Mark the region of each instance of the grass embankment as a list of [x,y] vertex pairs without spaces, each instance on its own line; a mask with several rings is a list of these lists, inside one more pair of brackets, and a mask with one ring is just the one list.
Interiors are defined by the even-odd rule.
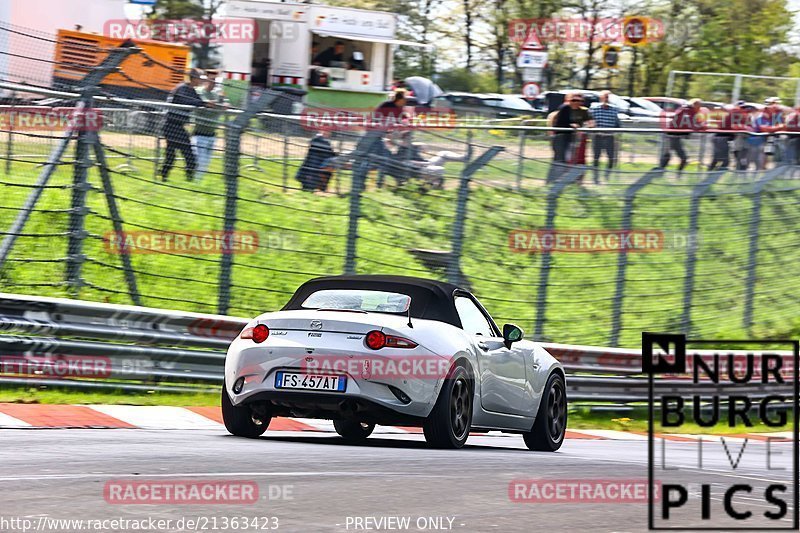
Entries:
[[[542,254],[515,253],[508,245],[512,230],[543,228],[546,210],[545,163],[529,160],[522,169],[522,190],[516,191],[517,162],[502,158],[476,174],[468,205],[461,267],[469,283],[498,321],[514,321],[532,334],[539,295],[546,289],[545,339],[561,342],[608,345],[619,253],[553,253],[549,280],[541,286]],[[256,231],[261,239],[257,253],[235,255],[229,314],[248,316],[282,306],[298,285],[312,276],[342,273],[350,199],[343,195],[320,196],[297,191],[291,167],[287,173],[288,190],[282,190],[284,171],[279,161],[260,161],[261,172],[244,166],[239,184],[238,231]],[[638,346],[641,331],[676,331],[683,312],[691,190],[703,176],[687,176],[680,180],[659,178],[640,192],[634,205],[633,227],[664,232],[664,248],[656,253],[629,253],[622,313],[621,346]],[[743,322],[753,198],[742,193],[752,189],[752,177],[728,178],[711,187],[700,205],[697,257],[692,306],[693,331],[697,337],[746,338]],[[444,278],[445,272],[423,265],[411,249],[450,250],[458,180],[450,179],[445,190],[423,192],[416,184],[376,190],[372,177],[363,196],[356,265],[359,273],[408,274]],[[752,336],[790,336],[796,332],[800,307],[796,296],[800,270],[798,194],[794,180],[773,181],[762,201]],[[136,173],[111,175],[126,231],[221,231],[226,193],[221,176],[211,173],[200,183],[187,183],[177,168],[168,184],[152,180],[152,164],[135,159]],[[14,249],[11,262],[0,273],[0,290],[66,297],[64,278],[72,167],[61,167],[50,182],[40,201],[34,213]],[[135,254],[132,259],[144,305],[216,313],[220,255]],[[106,250],[102,237],[113,230],[96,169],[88,174],[95,189],[89,193],[86,227],[92,236],[84,243],[86,286],[74,295],[82,299],[130,304],[119,255]],[[641,169],[631,168],[607,185],[569,186],[559,200],[555,224],[558,229],[619,229],[625,189],[641,176]],[[8,228],[31,189],[15,185],[32,185],[38,170],[34,164],[15,162],[3,192],[0,228]],[[221,172],[221,161],[214,161],[211,172]],[[341,191],[350,189],[345,172]],[[458,163],[449,172],[458,173]]]

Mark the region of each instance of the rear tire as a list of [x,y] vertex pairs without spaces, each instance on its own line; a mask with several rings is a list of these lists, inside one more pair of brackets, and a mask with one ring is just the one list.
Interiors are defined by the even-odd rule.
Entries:
[[260,421],[261,423],[256,423],[252,409],[249,405],[234,406],[231,401],[227,391],[226,386],[223,385],[221,393],[221,403],[222,415],[225,427],[232,434],[239,437],[254,438],[258,437],[264,433],[267,429],[272,417],[266,417]]
[[334,420],[333,423],[335,429],[338,434],[346,440],[352,442],[361,442],[367,439],[373,431],[375,427],[375,424],[368,424],[354,420],[348,420]]
[[427,443],[435,448],[456,449],[463,447],[469,435],[471,425],[474,396],[474,389],[473,382],[466,368],[460,365],[452,368],[453,369],[445,380],[435,406],[423,425],[423,430]]
[[554,452],[560,448],[564,440],[567,424],[567,404],[566,389],[564,379],[559,373],[553,373],[548,379],[540,404],[538,412],[532,429],[523,435],[525,443],[530,450]]

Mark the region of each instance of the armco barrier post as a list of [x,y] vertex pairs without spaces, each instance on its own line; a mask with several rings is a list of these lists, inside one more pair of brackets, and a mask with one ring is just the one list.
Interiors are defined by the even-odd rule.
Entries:
[[[618,259],[615,294],[612,305],[612,316],[610,342],[610,347],[618,347],[621,327],[621,319],[624,296],[625,284],[625,277],[627,265],[627,250],[623,247],[620,251]],[[646,186],[655,178],[664,174],[663,169],[656,168],[648,172],[625,190],[622,218],[621,230],[626,231],[630,230],[632,226],[632,219],[635,197],[639,190]]]
[[[232,121],[225,124],[224,174],[226,190],[226,194],[224,218],[224,237],[226,243],[233,238],[237,217],[239,162],[242,135],[250,120],[273,103],[282,94],[268,89],[262,93],[258,99],[248,104],[247,108]],[[233,257],[230,249],[221,254],[218,295],[218,314],[227,314],[230,304],[230,288],[232,275]]]
[[708,190],[727,171],[716,171],[710,173],[702,182],[694,187],[691,194],[687,247],[687,254],[685,274],[683,311],[681,319],[681,332],[687,336],[691,336],[691,316],[697,252],[697,241],[696,237],[699,227],[699,209],[701,201]]
[[[577,165],[572,167],[555,182],[547,193],[545,231],[550,231],[554,229],[558,200],[564,189],[569,185],[577,181],[589,168],[583,165]],[[542,340],[544,325],[546,319],[547,289],[550,273],[551,253],[545,249],[542,253],[540,272],[540,277],[537,294],[536,312],[534,336],[534,340]]]
[[756,274],[758,257],[760,230],[762,195],[764,188],[773,180],[785,174],[791,167],[785,164],[769,171],[758,181],[754,185],[752,195],[752,208],[748,230],[749,238],[749,244],[747,268],[743,322],[744,327],[750,334],[753,322],[754,291],[757,279]]

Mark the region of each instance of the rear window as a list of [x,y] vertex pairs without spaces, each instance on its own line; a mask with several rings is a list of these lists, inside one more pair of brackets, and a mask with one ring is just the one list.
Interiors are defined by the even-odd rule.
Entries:
[[352,289],[330,289],[313,292],[300,306],[309,309],[330,309],[403,314],[407,313],[411,302],[411,296],[392,292]]

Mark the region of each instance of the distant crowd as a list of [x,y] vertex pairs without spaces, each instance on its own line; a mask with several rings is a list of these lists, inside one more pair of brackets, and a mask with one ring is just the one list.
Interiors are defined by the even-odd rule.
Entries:
[[[793,109],[782,105],[779,97],[766,98],[763,106],[740,101],[709,114],[699,99],[693,99],[670,113],[665,112],[660,124],[664,136],[657,166],[665,169],[674,154],[678,157],[678,172],[683,171],[689,161],[683,141],[692,133],[702,131],[711,132],[713,158],[706,169],[764,170],[770,156],[776,164],[796,165],[800,163],[800,135],[786,135],[787,132],[800,132],[800,107]],[[558,128],[552,135],[553,165],[548,180],[553,181],[570,165],[585,165],[587,146],[591,137],[595,183],[600,183],[599,169],[601,156],[607,156],[606,177],[617,164],[618,140],[614,129],[622,127],[619,109],[609,103],[610,90],[600,94],[600,101],[589,108],[585,107],[583,96],[577,92],[566,95],[564,104],[548,116],[548,126]],[[597,128],[598,132],[589,136],[584,132],[564,131],[564,129]]]

